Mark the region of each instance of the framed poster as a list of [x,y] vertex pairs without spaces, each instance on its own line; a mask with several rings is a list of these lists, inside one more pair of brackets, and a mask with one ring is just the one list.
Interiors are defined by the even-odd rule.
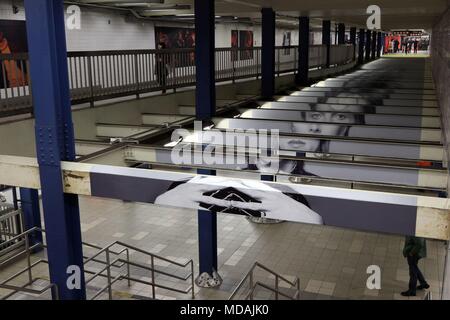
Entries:
[[244,50],[240,50],[240,59],[242,60],[246,60],[253,59],[253,46],[254,48],[253,41],[254,37],[253,35],[253,31],[247,30],[243,30],[239,31],[239,38],[240,48]]
[[[163,44],[163,49],[190,49],[195,48],[195,29],[188,28],[172,27],[160,27],[156,26],[155,29],[155,47],[157,48],[159,44]],[[190,66],[195,65],[195,56],[194,52],[189,52],[187,57],[180,58],[172,57],[171,63],[176,67]]]
[[[284,32],[283,37],[283,41],[282,46],[285,47],[290,47],[291,45],[291,32]],[[284,55],[290,55],[290,48],[285,48],[284,51]]]
[[231,53],[231,60],[233,61],[237,61],[238,59],[238,54],[237,54],[239,46],[239,34],[238,30],[232,30],[231,33],[231,48],[234,49]]
[[[4,54],[28,53],[26,27],[25,21],[8,20],[0,20],[0,53]],[[3,60],[2,63],[2,69],[0,73],[0,84],[2,88],[12,88],[22,86],[26,86],[28,81],[26,61]]]

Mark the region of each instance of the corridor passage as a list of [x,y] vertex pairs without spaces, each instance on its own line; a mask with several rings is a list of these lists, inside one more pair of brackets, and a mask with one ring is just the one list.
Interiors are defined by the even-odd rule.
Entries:
[[[230,118],[226,113],[213,119],[215,126],[210,130],[255,128],[258,123],[264,128],[279,128],[281,134],[293,134],[298,141],[291,141],[284,146],[297,157],[295,165],[302,164],[303,172],[286,170],[276,173],[276,181],[287,181],[292,176],[309,177],[312,185],[390,192],[397,194],[424,195],[437,198],[447,189],[443,147],[441,141],[440,114],[430,73],[430,62],[428,58],[382,58],[349,73],[319,81],[308,87],[293,87],[269,99],[256,99],[236,108]],[[338,218],[348,214],[338,208],[327,212],[324,226],[287,222],[276,224],[257,224],[242,216],[224,213],[218,214],[218,267],[224,283],[214,289],[196,288],[196,299],[227,299],[241,280],[244,272],[257,261],[278,272],[288,279],[300,278],[301,299],[424,299],[425,291],[416,297],[404,298],[399,293],[408,285],[408,267],[402,253],[404,237],[394,233],[417,224],[406,215],[403,227],[395,212],[378,212],[379,217],[366,218],[369,223],[353,218],[353,230]],[[81,222],[84,242],[103,247],[115,241],[121,241],[181,263],[193,259],[198,268],[197,211],[81,196]],[[435,299],[440,299],[446,250],[444,241],[428,240],[428,257],[419,263],[431,287],[430,291]],[[152,288],[135,282],[130,287],[123,281],[114,285],[114,299],[150,299]],[[382,277],[382,290],[370,290],[366,288],[367,268],[371,265],[381,266]],[[185,282],[157,274],[158,283],[174,288],[185,289]],[[163,289],[156,289],[157,299],[184,299],[186,295]],[[106,285],[106,280],[99,278],[87,285],[88,297]],[[23,268],[23,262],[0,272],[0,277],[6,277]],[[149,259],[132,250],[131,260],[148,265]],[[145,281],[150,279],[147,272],[136,269],[133,275]],[[40,267],[38,276],[45,279],[41,285],[48,285],[48,272]],[[156,269],[177,271],[163,262],[157,262]],[[263,274],[257,276],[261,281],[270,282],[274,279]],[[270,293],[260,291],[257,298],[270,299]],[[31,299],[33,295],[17,294],[14,299]],[[91,248],[85,248],[85,254],[96,253]],[[229,176],[240,176],[240,172],[232,171]],[[107,298],[106,291],[100,298]]]

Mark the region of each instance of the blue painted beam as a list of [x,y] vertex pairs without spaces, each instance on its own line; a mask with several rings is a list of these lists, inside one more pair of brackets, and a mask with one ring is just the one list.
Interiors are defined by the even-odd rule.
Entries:
[[[206,273],[211,276],[218,271],[217,248],[217,214],[206,210],[198,210],[198,229],[199,251],[199,269],[200,275]],[[199,169],[198,174],[215,176],[216,172],[213,170]]]
[[358,64],[363,64],[364,62],[364,54],[365,36],[365,31],[364,29],[360,29],[359,32],[359,48],[358,46],[359,53],[358,60]]
[[330,65],[330,59],[331,39],[331,21],[329,20],[323,20],[322,23],[322,44],[326,46],[326,67],[327,69]]
[[[29,230],[35,227],[42,229],[41,223],[39,198],[38,190],[31,189],[25,188],[20,188],[20,200],[23,217],[23,225],[25,230]],[[43,243],[42,232],[35,232],[29,235],[29,245],[33,246],[39,243]],[[38,250],[34,251],[37,252]]]
[[354,59],[355,57],[354,61],[356,58],[356,27],[351,27],[350,30],[350,42],[354,47]]
[[341,23],[339,23],[338,26],[338,44],[345,44],[345,24]]
[[215,75],[215,23],[214,0],[195,0],[195,19],[196,41],[195,51],[196,69],[196,115],[198,120],[208,120],[215,114],[216,102]]
[[[214,116],[216,106],[215,71],[215,15],[214,0],[195,0],[195,14],[196,46],[195,50],[196,60],[196,119],[206,122]],[[217,214],[206,210],[198,210],[199,269],[199,276],[197,279],[197,285],[204,286],[215,286],[211,284],[214,279],[214,273],[218,271],[217,252]],[[198,170],[199,174],[215,175],[215,171],[211,170]],[[207,274],[205,279],[201,278]]]
[[366,31],[365,44],[365,48],[366,50],[365,55],[365,59],[366,61],[370,61],[371,57],[371,53],[372,37],[372,32],[369,30]]
[[[69,90],[66,41],[65,36],[65,29],[64,8],[62,0],[25,0],[25,5],[31,78],[33,85],[32,93],[35,118],[36,141],[37,155],[39,165],[46,236],[48,248],[47,252],[49,264],[50,281],[57,285],[60,300],[73,300],[86,299],[85,291],[81,231],[78,201],[78,197],[74,195],[63,194],[63,182],[60,161],[75,161],[75,149]],[[73,274],[67,274],[68,268],[79,270],[77,281],[69,283]]]
[[306,86],[309,82],[309,50],[310,34],[309,17],[305,16],[299,18],[299,36],[298,71],[296,77],[296,83],[299,85]]
[[377,50],[376,54],[377,58],[380,58],[381,54],[381,52],[383,45],[383,37],[382,32],[378,32],[377,37]]
[[377,32],[375,31],[373,31],[372,34],[371,55],[371,59],[374,60],[376,59],[377,41]]
[[275,93],[275,21],[275,13],[272,8],[262,8],[262,42],[261,65],[262,82],[261,87],[261,91],[263,99],[271,99]]

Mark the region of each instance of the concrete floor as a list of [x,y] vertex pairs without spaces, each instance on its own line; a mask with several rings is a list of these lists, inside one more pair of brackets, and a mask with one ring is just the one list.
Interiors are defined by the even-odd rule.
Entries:
[[[196,289],[196,299],[227,299],[255,261],[257,261],[292,280],[299,276],[301,287],[301,299],[405,299],[398,294],[407,288],[408,276],[408,266],[402,255],[403,237],[391,235],[368,233],[329,227],[287,223],[268,225],[254,224],[243,217],[219,214],[218,221],[219,271],[224,283],[217,289]],[[195,211],[159,207],[145,204],[129,203],[120,201],[81,197],[80,203],[83,237],[84,241],[103,247],[115,241],[120,241],[182,263],[194,259],[196,273],[198,269],[197,216]],[[430,285],[433,299],[439,299],[443,274],[445,251],[444,242],[428,241],[428,257],[419,263]],[[148,299],[152,297],[151,286],[133,282],[130,288],[125,280],[114,284],[114,299]],[[381,290],[370,290],[366,288],[367,275],[366,270],[369,265],[378,265],[381,269]],[[156,278],[156,283],[183,290],[189,286],[190,282],[174,280],[161,275]],[[190,299],[190,295],[177,293],[164,289],[156,289],[157,299]],[[163,270],[172,270],[181,276],[187,274],[188,269],[173,268],[163,261],[155,260],[155,266]],[[106,284],[105,280],[97,279],[89,284],[88,297],[92,297],[97,290]],[[24,260],[0,272],[0,280],[17,271],[24,265]],[[133,268],[132,275],[143,280],[151,280],[151,273]],[[47,266],[43,264],[36,267],[33,275],[48,279]],[[131,260],[150,264],[149,257],[136,252],[131,252]],[[268,284],[273,284],[274,279],[267,274],[258,273],[258,278]],[[39,297],[29,295],[15,295],[13,299],[40,298],[50,297],[47,295]],[[260,298],[267,298],[269,294],[261,290],[256,294]],[[85,254],[92,255],[96,250],[85,248]],[[99,265],[89,264],[88,268],[99,270]],[[411,299],[423,299],[423,292],[416,297]],[[46,281],[36,282],[37,287]],[[98,298],[104,299],[108,296],[104,294]],[[0,291],[0,296],[6,293]]]

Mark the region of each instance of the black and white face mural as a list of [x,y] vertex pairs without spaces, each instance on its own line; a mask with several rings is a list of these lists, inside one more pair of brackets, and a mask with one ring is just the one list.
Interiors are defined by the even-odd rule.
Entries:
[[295,222],[317,224],[409,235],[415,235],[418,221],[421,213],[415,196],[401,195],[335,188],[327,188],[303,185],[267,182],[252,180],[178,173],[174,172],[112,167],[99,165],[93,165],[90,169],[89,179],[90,183],[90,195],[94,196],[149,203],[159,205],[202,210],[223,213],[285,220]]
[[[408,88],[412,86],[387,85],[380,81],[361,79],[334,79],[316,86],[332,90],[324,90],[325,94],[299,101],[300,108],[296,108],[294,103],[284,110],[282,103],[295,102],[295,98],[285,102],[281,99],[273,102],[272,107],[253,109],[238,109],[239,113],[229,118],[213,118],[212,130],[279,130],[281,135],[279,143],[280,150],[293,151],[296,156],[308,154],[325,155],[330,152],[339,153],[339,148],[346,146],[346,153],[352,154],[352,141],[332,140],[336,138],[383,139],[394,141],[440,141],[440,128],[424,125],[421,112],[403,115],[378,113],[376,107],[383,107],[386,99],[390,99],[396,88]],[[156,204],[181,206],[218,212],[299,222],[347,227],[359,229],[404,234],[415,234],[417,214],[417,208],[389,204],[388,195],[380,192],[374,200],[373,193],[357,200],[345,198],[345,192],[361,192],[356,190],[332,189],[325,196],[323,187],[277,184],[253,180],[246,180],[212,176],[208,177],[203,176],[172,183],[154,198]],[[419,174],[413,170],[406,171],[396,168],[359,167],[355,165],[325,164],[319,161],[297,160],[295,156],[275,159],[269,155],[258,157],[256,162],[227,168],[244,171],[252,171],[274,176],[279,175],[357,180],[409,185],[413,186],[419,183]],[[377,155],[395,157],[396,145],[385,148],[381,144],[376,147]],[[420,149],[399,151],[412,159],[420,157]],[[354,90],[366,86],[374,89],[369,96],[364,89]],[[412,85],[419,90],[428,86]],[[273,166],[271,161],[279,161],[278,166]],[[363,143],[356,140],[355,145]],[[186,140],[185,143],[196,142]]]
[[[319,108],[317,110],[309,112],[297,112],[299,119],[295,120],[304,120],[304,122],[290,122],[290,133],[297,134],[308,135],[341,136],[347,135],[349,129],[348,125],[353,124],[362,123],[362,118],[356,114],[346,113],[340,112],[341,107],[333,112],[326,112]],[[280,150],[291,150],[315,153],[328,153],[329,149],[329,142],[317,139],[305,139],[301,137],[293,135],[292,137],[280,139]],[[288,160],[281,160],[279,164],[279,172],[273,172],[269,158],[260,158],[256,166],[259,172],[276,174],[279,173],[289,174],[310,175],[304,168],[304,164],[302,161]]]

